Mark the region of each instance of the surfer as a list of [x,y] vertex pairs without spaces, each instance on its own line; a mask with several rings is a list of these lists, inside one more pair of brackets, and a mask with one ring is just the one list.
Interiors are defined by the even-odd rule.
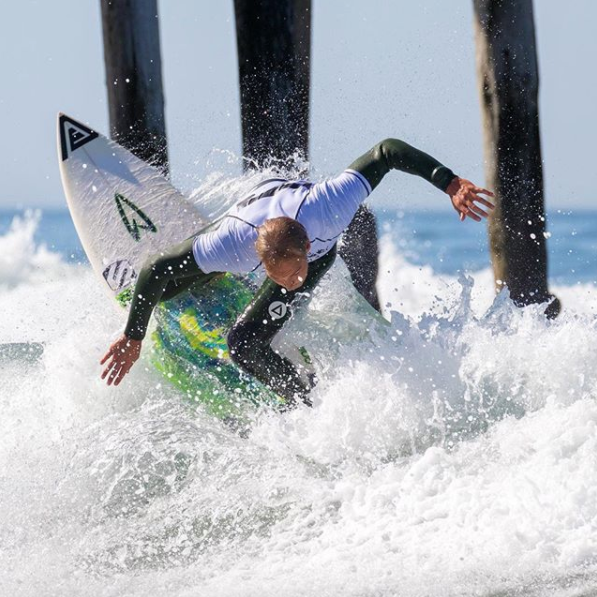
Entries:
[[310,404],[308,395],[316,380],[306,380],[292,363],[272,349],[271,342],[291,316],[291,311],[301,307],[308,301],[313,290],[334,262],[337,242],[360,206],[391,169],[420,176],[448,195],[462,222],[467,218],[479,222],[494,206],[482,195],[493,197],[493,193],[459,177],[433,157],[397,139],[386,139],[361,156],[336,178],[319,183],[304,180],[268,179],[256,186],[248,196],[239,201],[220,219],[189,239],[149,259],[139,273],[124,332],[110,347],[99,364],[106,364],[101,377],[109,384],[118,385],[139,357],[151,314],[158,302],[170,299],[190,286],[226,272],[244,274],[263,268],[267,277],[245,310],[230,329],[227,338],[231,359],[242,369],[272,389],[292,405],[298,400]]

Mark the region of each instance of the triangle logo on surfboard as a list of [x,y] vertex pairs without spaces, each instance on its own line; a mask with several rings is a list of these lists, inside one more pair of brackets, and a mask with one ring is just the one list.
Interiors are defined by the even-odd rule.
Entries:
[[[145,230],[156,234],[157,228],[146,214],[130,200],[123,195],[116,193],[114,197],[120,217],[127,230],[132,237],[137,242],[141,240],[141,231]],[[137,222],[136,215],[143,223]]]
[[65,161],[73,152],[94,139],[98,137],[98,133],[89,128],[85,125],[63,114],[59,114],[59,121],[60,141],[61,147],[62,161]]

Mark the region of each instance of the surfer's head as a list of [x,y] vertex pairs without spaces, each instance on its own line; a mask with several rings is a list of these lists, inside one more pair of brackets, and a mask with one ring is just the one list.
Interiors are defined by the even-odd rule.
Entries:
[[257,253],[263,264],[268,277],[288,290],[298,289],[305,281],[308,270],[307,254],[310,248],[310,244],[306,230],[300,223],[290,217],[279,217],[267,220],[257,228],[258,236],[255,245]]

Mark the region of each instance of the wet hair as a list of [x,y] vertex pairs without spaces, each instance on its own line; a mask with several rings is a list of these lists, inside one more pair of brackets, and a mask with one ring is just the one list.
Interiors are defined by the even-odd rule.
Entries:
[[277,217],[265,221],[264,224],[258,227],[258,237],[255,243],[256,250],[259,257],[265,266],[269,266],[292,257],[301,257],[306,256],[309,239],[306,230],[302,224],[292,218],[286,217]]

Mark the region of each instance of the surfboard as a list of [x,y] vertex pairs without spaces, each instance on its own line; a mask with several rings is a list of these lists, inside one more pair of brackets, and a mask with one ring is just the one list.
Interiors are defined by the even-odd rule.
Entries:
[[63,114],[58,115],[58,134],[61,177],[69,209],[82,244],[94,271],[100,272],[104,288],[117,299],[125,289],[130,289],[145,258],[171,242],[181,241],[195,233],[207,224],[196,208],[163,177],[160,172],[85,125]]
[[[146,258],[197,233],[210,222],[200,209],[173,187],[160,171],[141,160],[121,146],[74,118],[61,113],[58,117],[58,151],[61,176],[68,206],[77,232],[90,263],[101,284],[114,302],[125,308],[130,301],[138,274]],[[227,274],[215,278],[199,288],[191,288],[172,300],[160,304],[154,314],[158,324],[152,335],[151,359],[157,369],[191,401],[203,403],[212,414],[224,418],[241,415],[248,405],[281,404],[283,400],[238,369],[230,360],[226,343],[227,330],[252,298],[255,288],[251,278]],[[311,368],[307,350],[284,342],[280,333],[277,346],[301,370],[306,372]]]

